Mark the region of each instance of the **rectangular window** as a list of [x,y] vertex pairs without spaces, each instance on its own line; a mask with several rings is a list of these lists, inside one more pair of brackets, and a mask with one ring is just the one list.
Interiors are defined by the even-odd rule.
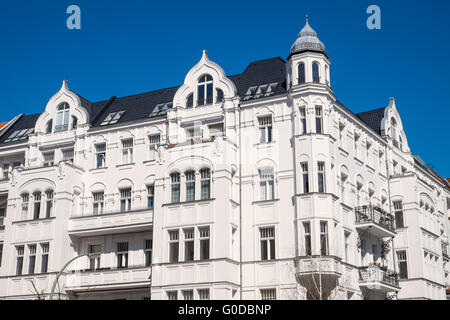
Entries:
[[301,135],[306,134],[306,109],[305,107],[301,107],[300,110],[300,133]]
[[117,243],[117,268],[128,268],[128,242],[119,242],[121,243]]
[[190,228],[188,229],[184,229],[184,251],[185,261],[193,261],[194,259],[194,228]]
[[267,143],[272,142],[272,116],[265,116],[267,117],[262,117],[258,119],[259,123],[260,137],[260,143]]
[[260,200],[273,200],[274,198],[274,176],[273,169],[264,169],[259,171],[260,175]]
[[308,168],[308,164],[306,163],[301,163],[302,173],[303,189],[303,193],[309,193],[309,179]]
[[167,291],[167,294],[168,300],[178,300],[178,292],[176,291]]
[[212,138],[220,137],[224,135],[224,130],[223,123],[219,123],[221,124],[217,124],[209,125],[208,128],[209,132],[209,136]]
[[61,160],[66,161],[72,163],[74,163],[74,149],[68,149],[66,150],[62,150],[63,155],[63,159]]
[[21,218],[23,221],[27,220],[28,216],[28,211],[29,199],[29,195],[27,194],[23,194],[21,197],[22,202],[21,207]]
[[211,178],[210,169],[202,169],[200,170],[201,184],[201,200],[203,200],[210,199],[211,195],[210,192],[211,194]]
[[369,166],[371,166],[371,144],[370,142],[366,142],[366,164]]
[[345,262],[350,263],[349,258],[350,258],[349,254],[350,250],[350,238],[351,234],[348,232],[344,231],[344,244]]
[[268,227],[266,228],[261,228],[260,230],[261,248],[261,260],[274,260],[275,258],[275,228],[273,227]]
[[104,192],[95,192],[91,195],[93,195],[93,215],[99,215],[103,214],[104,204]]
[[195,199],[195,171],[188,171],[185,173],[186,183],[186,200],[187,202],[196,200]]
[[205,260],[210,259],[210,228],[209,226],[207,227],[203,227],[199,228],[200,242],[200,260]]
[[46,194],[46,218],[48,218],[52,217],[53,203],[53,199],[54,195],[53,191],[47,191]]
[[9,180],[9,171],[10,167],[8,163],[4,163],[6,164],[3,164],[2,169],[2,180]]
[[2,264],[3,247],[3,243],[0,243],[0,268]]
[[106,143],[101,143],[103,144],[98,144],[95,146],[96,152],[96,168],[104,168],[106,164]]
[[199,300],[210,300],[210,290],[208,289],[198,289],[198,294]]
[[180,174],[178,173],[174,173],[172,174],[171,175],[171,203],[179,203],[180,201]]
[[160,144],[160,134],[156,134],[158,135],[153,135],[149,136],[149,160],[152,161],[156,160],[156,153],[158,148]]
[[276,289],[262,289],[260,290],[261,294],[261,300],[276,300]]
[[29,258],[28,259],[28,273],[29,275],[33,275],[35,273],[36,255],[36,251],[37,245],[35,244],[31,244],[33,245],[28,245]]
[[394,208],[394,212],[395,218],[396,228],[405,228],[403,211],[403,206],[401,201],[394,201],[393,204]]
[[148,185],[147,188],[147,208],[152,209],[153,209],[154,205],[154,185]]
[[407,254],[405,250],[400,250],[402,251],[397,251],[397,257],[399,274],[399,278],[402,279],[408,279],[408,273],[407,258]]
[[16,262],[16,275],[22,275],[23,271],[24,253],[24,246],[22,245],[20,246],[16,246],[16,257],[17,255]]
[[325,163],[323,162],[318,162],[318,192],[323,193],[325,192]]
[[194,294],[193,290],[184,290],[182,291],[183,299],[184,300],[193,300],[194,298]]
[[42,254],[41,255],[41,273],[47,273],[48,269],[49,251],[49,243],[45,243],[41,244],[41,250]]
[[1,195],[0,198],[0,228],[4,227],[4,219],[6,218],[7,204],[7,200],[8,196],[6,195]]
[[321,251],[321,255],[328,255],[329,250],[328,249],[328,225],[326,221],[321,221],[320,224],[320,239]]
[[152,262],[152,239],[147,239],[149,240],[145,240],[144,244],[145,262],[145,266],[147,267],[151,266]]
[[122,140],[122,164],[129,164],[133,163],[133,139]]
[[121,212],[130,211],[131,209],[131,204],[132,200],[131,193],[131,188],[127,188],[123,189],[120,189],[120,210]]
[[358,148],[359,140],[360,136],[359,135],[355,133],[354,136],[354,147],[355,157],[358,158],[359,158],[359,146]]
[[101,256],[101,245],[90,245],[88,246],[89,260],[89,270],[96,270],[100,268]]
[[33,208],[33,219],[35,220],[39,220],[40,216],[41,202],[41,193],[38,192],[33,194],[34,201]]
[[303,223],[305,238],[305,253],[307,256],[311,256],[312,255],[312,251],[311,234],[311,230],[310,223],[308,222],[304,222],[306,223]]
[[316,129],[316,133],[323,133],[322,113],[322,108],[320,107],[316,107],[315,110],[315,115]]
[[53,166],[54,164],[54,151],[51,152],[43,153],[43,157],[44,161],[43,162],[43,166],[46,167]]
[[187,129],[187,139],[190,140],[199,140],[203,138],[203,130],[199,127],[194,127],[196,128],[191,128]]
[[342,149],[346,149],[345,144],[345,125],[341,123],[339,123],[339,145]]
[[173,231],[169,231],[169,262],[178,262],[179,260],[179,231],[177,230],[171,230]]

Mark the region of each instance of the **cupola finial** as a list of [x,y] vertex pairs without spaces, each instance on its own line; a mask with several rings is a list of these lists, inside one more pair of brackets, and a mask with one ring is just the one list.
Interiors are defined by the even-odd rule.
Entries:
[[305,17],[306,18],[306,22],[308,25],[309,21],[309,16],[307,13]]

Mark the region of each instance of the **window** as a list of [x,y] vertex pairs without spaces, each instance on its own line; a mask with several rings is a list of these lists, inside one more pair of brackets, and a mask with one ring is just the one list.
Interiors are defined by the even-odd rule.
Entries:
[[0,268],[2,264],[3,247],[3,243],[0,243]]
[[173,105],[172,101],[167,103],[158,104],[155,108],[154,108],[149,116],[150,118],[161,117],[159,116],[164,116],[167,114],[167,110],[171,108]]
[[152,239],[147,239],[149,240],[145,240],[144,244],[145,262],[145,266],[147,267],[151,266],[152,262]]
[[355,133],[354,136],[354,145],[355,157],[358,158],[359,156],[359,147],[358,149],[359,140],[360,136],[359,135]]
[[10,166],[7,162],[6,164],[3,164],[2,169],[2,180],[9,180],[9,172]]
[[194,201],[195,199],[195,171],[187,171],[186,173],[185,171],[186,183],[186,201]]
[[186,130],[187,139],[190,140],[199,140],[203,138],[203,131],[200,127],[196,127],[194,128],[190,128]]
[[193,106],[193,95],[192,93],[187,97],[186,102],[186,108],[192,108]]
[[210,290],[208,289],[198,289],[198,294],[199,300],[210,300]]
[[312,65],[313,81],[315,83],[320,83],[319,70],[319,64],[316,62],[315,61]]
[[178,262],[179,260],[179,231],[177,230],[171,230],[173,231],[169,231],[169,262]]
[[37,245],[35,244],[30,244],[32,245],[28,245],[29,258],[28,259],[28,273],[29,275],[33,275],[35,273],[36,255],[36,251]]
[[6,218],[7,204],[7,200],[8,196],[6,195],[1,195],[0,198],[0,230],[3,226],[4,228],[4,219]]
[[48,134],[52,133],[53,125],[53,121],[51,120],[49,120],[46,125],[46,134]]
[[269,97],[274,95],[276,90],[277,90],[279,84],[277,83],[273,83],[269,84],[265,84],[257,86],[251,87],[250,87],[246,93],[243,100],[246,101],[260,98],[265,97]]
[[216,89],[216,102],[219,103],[223,102],[224,100],[224,94],[222,90],[220,89]]
[[298,84],[304,84],[305,82],[305,66],[303,62],[301,62],[298,66]]
[[147,208],[152,209],[154,206],[154,185],[148,185],[147,188]]
[[361,206],[361,200],[363,184],[362,180],[359,177],[356,183],[356,191],[357,205],[358,207]]
[[276,289],[262,289],[260,290],[261,294],[261,300],[276,300]]
[[75,130],[76,129],[78,124],[78,120],[77,117],[73,116],[72,117],[72,124],[71,129]]
[[47,273],[48,269],[49,250],[49,243],[42,243],[41,246],[41,253],[42,251],[41,258],[41,273]]
[[119,242],[121,243],[117,243],[117,268],[128,268],[128,242]]
[[180,174],[178,173],[173,173],[170,175],[171,179],[171,203],[179,203],[180,201]]
[[260,179],[260,200],[273,200],[274,198],[274,176],[273,169],[263,169],[259,171]]
[[125,111],[120,111],[118,112],[113,112],[108,114],[108,115],[103,121],[100,125],[100,126],[104,126],[118,123],[124,115]]
[[305,255],[310,256],[312,255],[312,250],[311,235],[311,231],[310,222],[305,222],[304,224],[303,222],[305,241]]
[[300,134],[306,134],[306,109],[305,107],[301,107],[300,110]]
[[64,103],[59,106],[57,110],[58,110],[56,120],[55,132],[67,131],[68,130],[69,118],[69,111],[70,107],[68,103]]
[[155,134],[157,135],[153,135],[149,136],[149,160],[152,161],[156,160],[156,153],[158,148],[160,144],[160,134]]
[[194,259],[194,228],[190,228],[188,229],[184,229],[184,251],[185,261],[193,261]]
[[316,107],[315,110],[316,128],[316,133],[323,133],[322,113],[322,108],[320,107]]
[[34,132],[34,128],[29,128],[31,129],[23,129],[14,131],[4,142],[6,143],[10,142],[14,142],[26,140],[30,134],[31,134]]
[[27,220],[28,216],[28,211],[29,199],[29,195],[27,194],[23,194],[21,197],[22,204],[21,207],[21,219],[23,220]]
[[130,211],[131,209],[131,204],[132,200],[131,195],[131,188],[127,188],[123,189],[120,189],[120,210],[121,212]]
[[68,149],[66,150],[62,150],[63,155],[63,159],[61,160],[66,161],[72,163],[74,163],[74,149]]
[[305,161],[305,163],[301,163],[303,182],[303,193],[309,193],[309,178],[308,169],[308,165]]
[[399,278],[402,279],[408,279],[408,274],[407,259],[407,255],[405,250],[400,250],[402,251],[397,251],[398,268],[399,272]]
[[101,255],[101,245],[90,245],[88,246],[89,262],[89,270],[96,270],[100,268],[100,264],[101,260],[100,261]]
[[350,238],[351,234],[349,232],[345,231],[344,232],[344,246],[345,262],[350,263],[349,258],[350,258],[349,254],[350,250]]
[[371,155],[370,157],[371,149],[371,144],[370,142],[366,142],[366,164],[369,166],[371,166]]
[[103,144],[98,144],[95,146],[96,152],[96,168],[104,168],[106,163],[106,143],[101,143]]
[[209,226],[207,227],[203,227],[199,228],[200,242],[200,260],[206,260],[210,258],[210,228]]
[[167,294],[168,300],[178,300],[178,292],[176,291],[167,291]]
[[339,123],[339,147],[343,149],[347,149],[345,147],[345,134],[344,129],[345,131],[345,125],[341,123]]
[[205,168],[200,170],[201,184],[201,200],[203,200],[210,199],[211,195],[211,176],[210,169]]
[[193,290],[182,290],[183,300],[193,300],[194,298]]
[[33,194],[34,203],[33,206],[33,219],[35,220],[39,220],[40,216],[41,200],[41,194],[40,192],[36,192],[34,193]]
[[261,228],[260,230],[261,248],[261,260],[274,260],[275,258],[275,228],[273,227],[268,227],[266,228]]
[[237,260],[238,256],[238,250],[237,233],[237,228],[233,227],[231,231],[231,244],[232,254],[231,256],[233,260]]
[[210,125],[208,126],[209,134],[209,135],[212,139],[213,136],[214,138],[223,136],[224,134],[224,132],[223,123],[218,123],[220,124],[216,124]]
[[321,221],[320,224],[320,239],[321,251],[321,255],[328,255],[328,226],[327,222],[323,221]]
[[323,193],[325,192],[325,163],[323,162],[318,162],[318,192]]
[[125,164],[129,164],[133,163],[133,139],[122,140],[122,163]]
[[16,275],[22,275],[23,271],[24,253],[24,246],[22,245],[20,246],[16,246]]
[[258,119],[259,123],[260,137],[260,143],[267,143],[272,142],[272,117],[270,116],[265,116],[267,117],[262,117]]
[[43,166],[46,167],[53,166],[54,164],[54,151],[46,153],[43,153],[44,163],[43,161]]
[[402,202],[400,201],[395,201],[393,202],[395,218],[396,228],[401,228],[405,227],[404,221],[403,210]]
[[102,191],[100,192],[95,192],[91,195],[93,195],[93,215],[99,215],[103,214],[104,204],[104,192]]
[[209,75],[205,75],[200,78],[198,87],[197,96],[197,104],[200,106],[213,103],[213,80],[211,76]]

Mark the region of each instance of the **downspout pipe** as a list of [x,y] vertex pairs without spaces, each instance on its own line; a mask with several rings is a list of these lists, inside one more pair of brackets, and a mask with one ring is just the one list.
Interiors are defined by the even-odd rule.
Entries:
[[239,122],[239,178],[239,247],[240,255],[239,253],[240,267],[240,300],[243,300],[243,260],[242,255],[243,251],[242,244],[242,191],[242,145],[241,122],[241,109],[239,103],[238,107],[239,117],[238,116]]

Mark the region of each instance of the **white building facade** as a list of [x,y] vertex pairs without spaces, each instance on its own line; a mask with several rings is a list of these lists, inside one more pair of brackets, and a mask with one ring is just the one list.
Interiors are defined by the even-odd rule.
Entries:
[[201,60],[190,70],[181,86],[127,97],[92,103],[70,90],[66,81],[40,114],[18,116],[0,130],[0,163],[3,169],[0,185],[0,299],[47,299],[58,272],[72,259],[57,283],[55,299],[236,299],[445,299],[449,283],[448,222],[450,206],[450,185],[412,153],[394,99],[384,108],[355,115],[337,100],[331,88],[330,61],[324,46],[307,22],[291,49],[288,59],[274,58],[251,63],[242,74],[229,76],[203,52]]

